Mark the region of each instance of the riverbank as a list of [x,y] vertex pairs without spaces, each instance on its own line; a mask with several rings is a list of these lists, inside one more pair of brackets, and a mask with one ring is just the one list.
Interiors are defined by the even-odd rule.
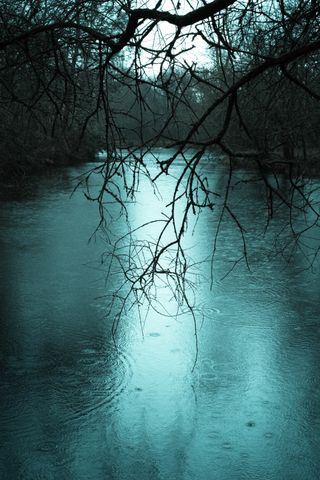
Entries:
[[4,200],[8,198],[15,198],[28,194],[30,187],[30,179],[36,176],[43,177],[50,175],[59,168],[70,166],[77,166],[86,163],[94,163],[97,159],[98,151],[86,148],[79,153],[76,152],[63,155],[62,153],[55,154],[31,157],[27,155],[25,159],[18,158],[4,164],[0,165],[0,200]]
[[[51,175],[53,170],[67,166],[74,166],[97,161],[107,161],[104,151],[85,148],[76,152],[65,154],[64,156],[60,153],[54,155],[31,158],[27,155],[24,162],[21,158],[0,167],[0,200],[4,200],[8,198],[18,198],[25,195],[29,192],[30,177]],[[222,156],[220,151],[212,150],[211,153],[216,162],[225,166],[229,165],[231,159],[233,169],[255,169],[262,174],[266,174],[283,175],[295,178],[299,176],[307,178],[316,178],[320,177],[320,152],[315,149],[306,152],[295,152],[295,157],[291,160],[286,159],[281,155],[281,151],[274,151],[268,154],[252,150],[248,150],[237,152],[231,156],[226,155]],[[167,151],[169,156],[172,154],[166,146],[160,146],[153,149],[154,153],[162,153]],[[128,155],[130,150],[126,147],[125,151]]]
[[263,173],[272,173],[295,177],[300,176],[309,178],[320,177],[320,152],[316,149],[312,149],[307,152],[297,151],[293,157],[285,158],[280,150],[273,151],[268,153],[251,150],[237,152],[231,156],[225,156],[224,163],[227,164],[231,161],[233,168],[237,168],[250,169],[254,168]]

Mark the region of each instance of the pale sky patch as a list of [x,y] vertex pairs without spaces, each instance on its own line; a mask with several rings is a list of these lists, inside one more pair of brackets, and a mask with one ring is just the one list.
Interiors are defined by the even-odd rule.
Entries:
[[[197,31],[195,26],[191,26],[183,28],[179,38],[176,42],[172,52],[176,59],[181,65],[186,63],[190,66],[195,63],[199,66],[210,63],[210,53],[205,42],[199,36],[193,36]],[[151,50],[162,50],[166,52],[170,43],[173,39],[176,32],[176,27],[167,22],[159,22],[156,28],[144,39],[143,44],[144,47]],[[183,15],[199,7],[205,3],[196,0],[194,1],[183,0],[179,1],[175,0],[163,0],[159,10],[166,11],[175,14]],[[153,75],[159,73],[160,64],[165,54],[161,55],[158,60],[154,61],[154,54],[144,51],[142,58],[143,62],[153,60],[153,64],[146,69],[149,75]],[[154,8],[158,1],[154,0],[143,1],[137,1],[137,8]]]

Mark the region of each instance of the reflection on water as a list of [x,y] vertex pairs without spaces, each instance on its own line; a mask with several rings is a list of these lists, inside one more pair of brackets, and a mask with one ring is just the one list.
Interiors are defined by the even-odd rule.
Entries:
[[[80,191],[70,198],[74,180],[81,169],[61,169],[49,178],[43,178],[34,195],[22,202],[7,202],[2,205],[0,239],[1,254],[0,391],[0,479],[7,480],[67,479],[84,480],[170,479],[179,480],[235,479],[314,480],[319,479],[320,391],[320,335],[319,274],[303,269],[304,259],[298,255],[289,266],[279,257],[270,259],[266,253],[266,240],[261,235],[262,198],[254,185],[246,185],[246,218],[256,232],[249,240],[251,272],[241,264],[222,280],[231,260],[236,260],[241,239],[230,221],[225,223],[214,270],[214,284],[210,292],[207,281],[199,286],[196,299],[204,312],[198,323],[200,351],[196,370],[192,372],[195,343],[192,317],[186,315],[174,318],[175,306],[168,291],[160,289],[161,301],[172,316],[166,317],[150,312],[142,335],[137,311],[131,310],[120,324],[116,344],[111,335],[112,318],[105,317],[105,293],[115,288],[120,280],[114,274],[112,284],[104,285],[105,266],[98,261],[106,246],[102,236],[87,242],[98,221],[96,206],[86,200]],[[190,239],[193,255],[202,254],[212,241],[214,218],[201,217],[195,236]],[[136,206],[129,206],[135,221],[151,218],[158,206],[150,201],[151,187],[145,184]],[[223,172],[211,172],[217,190],[223,186]],[[245,200],[239,195],[236,200],[240,213]],[[126,227],[118,222],[111,227],[120,231]]]

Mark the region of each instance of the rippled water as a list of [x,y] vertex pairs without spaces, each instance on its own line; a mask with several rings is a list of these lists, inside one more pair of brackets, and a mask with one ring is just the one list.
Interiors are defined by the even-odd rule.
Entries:
[[[214,268],[213,288],[204,280],[198,287],[197,300],[202,312],[198,320],[199,356],[196,368],[192,371],[195,352],[193,321],[189,314],[174,318],[175,306],[170,293],[163,289],[159,293],[161,302],[171,315],[165,317],[150,311],[142,334],[138,314],[133,308],[121,321],[115,342],[111,335],[112,317],[105,315],[105,294],[113,291],[120,281],[116,275],[105,285],[106,267],[99,262],[107,247],[103,235],[87,242],[99,220],[96,205],[88,201],[80,190],[70,197],[76,177],[87,167],[59,169],[48,177],[36,179],[27,198],[3,203],[1,207],[0,245],[1,249],[0,396],[0,478],[4,480],[36,480],[40,479],[97,480],[163,479],[182,480],[234,479],[315,480],[319,478],[320,416],[320,337],[319,270],[305,269],[303,256],[297,254],[289,265],[280,257],[269,257],[265,237],[260,239],[262,200],[256,187],[247,185],[237,201],[245,219],[253,226],[254,234],[249,239],[251,272],[241,263],[223,279],[238,254],[241,240],[230,221],[224,225]],[[130,211],[137,222],[153,216],[158,204],[149,196],[153,193],[149,185],[141,184],[137,205],[130,205]],[[204,216],[190,242],[193,256],[205,252],[212,243],[211,221]],[[223,184],[224,172],[211,172],[217,187]],[[112,226],[113,230],[125,231],[126,225],[117,219]]]

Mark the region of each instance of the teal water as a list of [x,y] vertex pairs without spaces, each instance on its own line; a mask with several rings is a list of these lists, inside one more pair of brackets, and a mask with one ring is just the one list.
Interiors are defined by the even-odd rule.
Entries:
[[[315,480],[319,478],[320,416],[320,287],[318,266],[307,270],[305,257],[297,251],[289,263],[281,256],[270,256],[272,236],[263,237],[263,196],[255,184],[242,185],[233,195],[234,207],[242,221],[252,227],[248,235],[250,272],[242,261],[226,276],[241,253],[241,237],[230,220],[222,228],[214,265],[212,290],[207,275],[211,262],[200,265],[197,287],[199,354],[194,371],[195,345],[193,320],[189,313],[175,317],[176,305],[166,287],[157,289],[157,300],[168,313],[164,316],[151,309],[142,330],[137,310],[133,308],[123,315],[114,341],[111,334],[113,316],[106,314],[107,295],[120,285],[121,277],[116,267],[106,283],[106,265],[99,261],[108,247],[104,233],[98,234],[88,242],[99,220],[97,205],[87,200],[80,189],[70,196],[79,174],[88,167],[57,169],[50,176],[32,180],[25,198],[2,202],[0,216],[1,328],[0,343],[0,480],[66,479],[71,480],[145,480],[149,479],[202,480],[214,479]],[[161,184],[162,196],[155,201],[150,183],[141,180],[137,202],[127,205],[134,225],[160,214],[174,180],[166,177]],[[193,235],[187,240],[190,253],[196,258],[210,255],[217,218],[209,212],[200,219]],[[118,218],[117,206],[109,205],[107,221],[112,232],[120,235],[126,231],[126,223]],[[224,189],[226,172],[207,167],[217,191]],[[286,214],[280,211],[278,220],[274,220],[273,231],[280,231]],[[316,245],[317,231],[304,240]],[[157,234],[155,226],[144,238]]]

